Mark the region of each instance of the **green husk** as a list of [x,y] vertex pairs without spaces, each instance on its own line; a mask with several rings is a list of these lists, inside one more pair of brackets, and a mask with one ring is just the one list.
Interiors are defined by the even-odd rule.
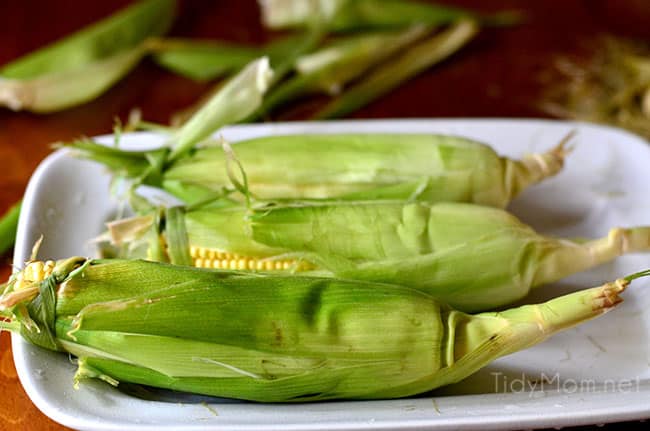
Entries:
[[316,119],[324,119],[341,117],[362,107],[394,89],[404,82],[418,75],[427,69],[452,55],[473,38],[477,34],[479,29],[475,21],[467,20],[462,20],[429,39],[416,43],[396,58],[372,72],[359,83],[346,90],[342,95],[329,102],[312,117]]
[[520,21],[521,17],[519,13],[510,11],[501,12],[493,15],[480,15],[466,9],[459,8],[415,1],[395,0],[259,0],[263,23],[268,27],[274,29],[281,29],[301,27],[308,23],[314,14],[318,14],[325,18],[329,31],[353,31],[370,28],[387,28],[404,27],[416,24],[423,24],[436,26],[446,24],[465,18],[472,18],[486,24],[493,25],[511,25]]
[[15,241],[19,217],[22,204],[22,200],[9,208],[0,218],[0,255],[2,255],[13,247]]
[[338,94],[346,83],[359,77],[371,67],[404,48],[427,33],[428,29],[424,26],[414,26],[404,30],[392,32],[377,32],[352,36],[337,40],[314,52],[299,57],[295,63],[296,74],[272,90],[264,101],[261,112],[269,112],[287,102],[314,93],[324,92],[330,94]]
[[191,265],[192,263],[189,251],[189,244],[187,241],[187,233],[185,229],[184,212],[182,208],[178,207],[168,208],[165,214],[166,231],[170,233],[167,238],[168,253],[170,257],[170,263],[178,265]]
[[[273,71],[273,75],[268,79],[268,88],[272,87],[283,80],[285,76],[291,72],[297,59],[302,55],[314,49],[321,41],[326,36],[320,21],[315,20],[301,37],[288,37],[272,43],[263,50],[268,52]],[[197,103],[175,114],[172,120],[172,124],[183,124],[190,118],[194,117],[197,112],[203,109],[207,101],[202,99]],[[258,106],[247,115],[236,119],[236,122],[252,122],[257,120],[262,116],[266,114],[265,106],[266,96],[260,102]],[[215,94],[221,91],[221,85],[218,84],[208,93],[207,100],[210,100],[211,94]]]
[[[443,201],[462,201],[503,207],[527,187],[559,172],[566,154],[566,139],[548,153],[524,157],[520,162],[500,157],[486,145],[461,137],[425,134],[311,134],[305,135],[268,136],[235,143],[232,147],[247,174],[250,193],[259,199],[294,198],[359,200],[364,199],[406,199],[430,202]],[[232,185],[226,169],[227,157],[220,146],[210,146],[194,150],[154,175],[149,175],[156,152],[130,152],[104,146],[86,140],[71,143],[80,156],[104,163],[116,176],[142,180],[144,184],[163,188],[188,204],[193,204],[222,193]]]
[[43,113],[60,110],[86,102],[96,97],[131,70],[145,54],[143,43],[148,37],[159,36],[167,31],[174,18],[175,2],[171,0],[145,0],[50,45],[3,66],[0,70],[0,104],[15,110],[23,109]]
[[273,72],[270,67],[268,58],[264,57],[252,62],[230,80],[194,115],[172,137],[173,147],[167,162],[174,161],[189,152],[199,143],[208,138],[217,130],[225,125],[236,123],[252,114],[261,105],[263,96],[273,78]]
[[[612,228],[606,237],[589,241],[578,242],[540,235],[504,210],[460,203],[412,203],[377,201],[355,201],[346,203],[265,205],[250,208],[234,207],[195,209],[185,213],[187,242],[191,247],[203,248],[261,259],[284,259],[288,257],[308,262],[316,269],[308,274],[403,285],[418,289],[458,309],[469,312],[488,310],[510,304],[525,297],[531,289],[610,261],[625,253],[650,252],[650,227]],[[469,262],[480,271],[467,270]]]
[[[371,399],[405,397],[461,380],[497,358],[542,341],[554,333],[602,314],[622,301],[618,295],[630,282],[623,279],[600,287],[581,291],[542,304],[474,316],[455,311],[422,293],[403,287],[350,281],[300,277],[258,277],[140,261],[88,261],[76,257],[58,264],[53,275],[39,283],[53,287],[54,298],[35,291],[34,296],[16,301],[11,279],[0,301],[3,316],[12,321],[0,320],[0,328],[22,332],[29,340],[45,348],[68,352],[78,357],[77,381],[94,377],[114,385],[127,382],[217,396],[268,402],[296,402],[335,399]],[[26,329],[25,318],[14,310],[27,304],[29,317],[42,332],[54,336],[55,345],[28,336],[37,330]],[[31,304],[39,301],[49,312],[33,314]]]
[[290,57],[300,44],[305,42],[305,34],[294,36],[288,36],[271,42],[263,46],[243,45],[230,43],[223,41],[176,38],[160,38],[148,41],[147,47],[153,58],[159,65],[179,74],[198,81],[206,81],[220,78],[235,72],[257,58],[268,56],[273,67],[284,59]]

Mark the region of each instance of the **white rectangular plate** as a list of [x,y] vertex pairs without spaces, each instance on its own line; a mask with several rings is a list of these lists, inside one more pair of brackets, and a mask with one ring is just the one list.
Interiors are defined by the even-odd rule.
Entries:
[[[650,282],[638,279],[624,295],[626,302],[608,315],[558,335],[537,347],[502,358],[462,383],[411,399],[361,402],[328,402],[298,405],[241,403],[224,400],[176,396],[176,401],[146,400],[127,395],[101,382],[83,383],[77,391],[71,386],[75,367],[68,357],[28,345],[18,337],[13,338],[14,357],[20,379],[33,402],[48,416],[70,427],[80,429],[155,430],[335,430],[388,429],[513,429],[562,426],[650,418]],[[410,120],[406,121],[358,121],[237,126],[221,131],[230,142],[268,134],[360,132],[429,133],[458,134],[491,144],[499,153],[514,157],[549,149],[571,130],[578,130],[574,148],[563,173],[525,192],[510,208],[524,220],[543,233],[573,237],[604,236],[610,227],[650,224],[650,148],[644,140],[620,130],[588,124],[534,120]],[[15,265],[19,268],[28,257],[33,244],[41,234],[45,238],[39,258],[54,258],[94,254],[88,240],[97,235],[116,208],[109,195],[109,175],[96,163],[74,159],[61,149],[46,159],[35,172],[26,191],[15,252]],[[579,287],[590,287],[650,267],[649,255],[626,256],[611,263],[533,292],[529,301],[546,299]],[[163,137],[142,133],[122,136],[125,147],[140,148],[163,143]],[[111,136],[100,139],[110,144]]]

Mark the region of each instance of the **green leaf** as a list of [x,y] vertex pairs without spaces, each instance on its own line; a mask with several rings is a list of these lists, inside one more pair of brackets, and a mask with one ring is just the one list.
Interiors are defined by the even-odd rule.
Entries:
[[168,253],[172,264],[190,266],[192,265],[192,260],[189,251],[189,244],[187,232],[185,224],[185,210],[181,207],[171,207],[166,210],[165,219],[167,238]]

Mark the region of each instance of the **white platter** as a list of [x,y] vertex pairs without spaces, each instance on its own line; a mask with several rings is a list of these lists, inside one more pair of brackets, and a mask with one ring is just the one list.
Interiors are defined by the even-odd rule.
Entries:
[[[564,426],[650,418],[650,280],[637,280],[625,294],[625,303],[608,315],[558,335],[537,347],[502,358],[462,383],[429,394],[409,399],[366,402],[337,402],[269,405],[163,394],[166,400],[145,400],[125,394],[100,382],[85,383],[76,391],[71,385],[75,367],[68,357],[25,344],[18,336],[13,338],[14,358],[20,379],[32,401],[52,419],[73,428],[88,430],[353,430],[376,429],[514,429]],[[533,120],[457,120],[360,121],[258,125],[230,127],[221,132],[230,141],[271,134],[330,132],[413,132],[457,134],[484,141],[501,153],[513,157],[550,148],[571,130],[576,129],[575,148],[562,174],[524,193],[510,208],[525,221],[544,233],[573,237],[603,236],[609,227],[650,224],[650,148],[644,140],[620,130],[587,124]],[[19,225],[14,264],[19,268],[28,257],[32,246],[41,233],[45,238],[39,258],[57,258],[93,254],[89,239],[101,232],[104,223],[116,209],[109,196],[109,177],[100,165],[72,158],[63,151],[56,151],[39,166],[29,183]],[[650,267],[650,255],[628,256],[532,293],[530,301],[542,300],[579,287],[590,287]],[[150,134],[130,134],[122,137],[122,145],[134,148],[162,143],[162,137]]]

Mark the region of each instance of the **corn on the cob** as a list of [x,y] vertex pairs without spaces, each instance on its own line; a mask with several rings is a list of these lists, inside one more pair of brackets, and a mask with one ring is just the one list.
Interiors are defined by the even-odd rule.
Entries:
[[[504,210],[468,204],[452,203],[433,204],[368,201],[339,203],[265,206],[250,210],[240,207],[196,209],[185,213],[187,240],[195,266],[263,270],[284,268],[285,264],[294,272],[309,270],[314,274],[405,285],[419,289],[463,311],[481,311],[509,304],[524,297],[532,287],[552,282],[611,260],[625,253],[650,252],[650,227],[611,230],[607,237],[585,242],[577,242],[540,235]],[[468,262],[478,270],[468,271]],[[264,268],[256,266],[264,261]]]
[[[443,201],[459,201],[499,207],[504,207],[525,188],[559,172],[566,156],[565,140],[547,153],[530,155],[519,161],[498,156],[489,146],[462,137],[422,134],[312,134],[306,135],[271,136],[240,142],[233,146],[247,176],[250,192],[259,199],[292,198],[391,199],[413,199],[430,202]],[[166,150],[147,152],[131,152],[103,146],[87,140],[71,144],[82,156],[103,163],[119,176],[141,179],[145,184],[162,187],[188,204],[202,201],[232,186],[226,167],[228,160],[221,147],[200,148],[170,164],[160,163]]]
[[571,294],[542,304],[471,316],[448,308],[422,292],[397,286],[320,278],[241,275],[235,272],[212,271],[143,261],[91,261],[81,258],[72,258],[58,263],[49,277],[35,283],[30,297],[13,290],[16,278],[11,279],[0,300],[3,318],[0,327],[21,333],[28,340],[43,347],[71,353],[79,358],[76,379],[99,378],[114,385],[129,382],[217,396],[269,402],[393,398],[421,393],[463,379],[495,359],[541,341],[553,333],[604,313],[621,301],[618,295],[633,277]]

